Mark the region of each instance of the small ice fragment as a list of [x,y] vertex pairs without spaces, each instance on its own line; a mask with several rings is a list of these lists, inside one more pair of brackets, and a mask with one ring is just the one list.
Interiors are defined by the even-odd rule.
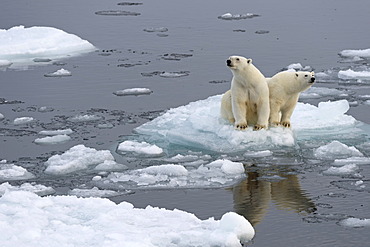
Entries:
[[370,227],[370,219],[366,219],[352,218],[348,218],[343,220],[342,220],[338,223],[341,225],[345,227],[356,228],[366,227]]
[[62,69],[56,71],[56,72],[50,73],[43,75],[46,77],[67,77],[72,75],[71,72],[62,68]]
[[356,173],[357,170],[359,169],[357,165],[355,164],[350,164],[340,167],[331,167],[323,172],[324,175],[328,175],[341,176],[350,175]]
[[342,70],[338,72],[338,78],[345,80],[352,79],[356,79],[369,80],[370,78],[370,71],[354,71],[351,69],[347,69],[349,70]]
[[164,72],[159,74],[159,76],[166,78],[174,78],[187,76],[191,73],[187,71],[182,71],[180,72]]
[[360,151],[354,147],[350,147],[338,141],[332,141],[332,142],[326,145],[320,147],[313,151],[316,158],[323,159],[333,159],[342,157],[343,158],[354,156],[360,157],[364,155]]
[[13,122],[14,125],[17,125],[26,124],[31,122],[35,119],[31,117],[18,117],[20,118],[16,118]]
[[129,89],[119,90],[113,93],[114,94],[118,96],[122,96],[135,95],[135,96],[142,95],[150,94],[153,92],[150,89],[146,88],[133,88]]
[[0,196],[4,195],[6,191],[27,191],[32,192],[40,196],[44,196],[53,194],[56,192],[55,191],[52,187],[48,187],[40,184],[28,183],[21,184],[20,186],[13,186],[11,185],[7,182],[0,184]]
[[168,30],[168,28],[164,27],[158,27],[156,28],[147,28],[143,29],[143,31],[148,32],[167,32]]
[[219,19],[226,20],[236,20],[247,19],[257,17],[261,15],[251,13],[241,14],[236,14],[226,13],[218,17]]
[[96,121],[102,119],[102,117],[96,115],[92,115],[87,114],[83,115],[77,115],[73,117],[69,118],[69,121],[74,122],[89,122]]
[[366,58],[370,57],[370,48],[368,49],[351,50],[343,50],[338,54],[343,57],[361,57]]
[[111,16],[136,16],[140,15],[140,13],[128,11],[118,10],[109,10],[105,11],[99,11],[95,12],[96,15]]
[[36,177],[31,173],[29,172],[24,168],[20,166],[17,166],[13,164],[1,163],[0,170],[0,180],[8,181],[11,180],[19,180],[30,179]]
[[121,143],[120,143],[117,149],[117,151],[124,153],[128,152],[133,153],[140,155],[151,156],[161,156],[163,153],[163,149],[155,145],[152,145],[148,143],[144,142],[129,141],[125,141]]
[[64,129],[52,130],[44,130],[39,132],[38,134],[43,135],[50,135],[48,136],[57,135],[68,135],[73,133],[73,130],[69,128],[68,129]]
[[49,145],[63,143],[68,141],[72,138],[65,134],[58,135],[60,134],[57,135],[44,137],[42,138],[38,138],[33,141],[37,144],[44,145]]
[[0,113],[0,121],[4,119],[5,118],[3,114]]

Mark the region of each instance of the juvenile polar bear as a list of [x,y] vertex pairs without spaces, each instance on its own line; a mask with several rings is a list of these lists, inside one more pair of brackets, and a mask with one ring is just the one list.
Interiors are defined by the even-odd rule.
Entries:
[[228,120],[235,125],[236,129],[243,130],[247,128],[249,123],[254,125],[254,130],[259,130],[266,127],[267,129],[270,109],[269,104],[269,91],[266,79],[262,73],[252,64],[252,59],[248,59],[240,56],[232,56],[227,59],[227,65],[231,70],[233,74],[231,85],[231,89],[223,96],[221,104],[221,115],[223,118]]
[[285,127],[291,127],[290,119],[293,112],[298,101],[300,93],[312,86],[315,81],[315,77],[314,72],[308,72],[300,71],[298,72],[284,71],[279,73],[278,73],[271,78],[267,78],[267,81],[269,89],[270,115],[269,122],[271,126],[277,126],[281,125]]

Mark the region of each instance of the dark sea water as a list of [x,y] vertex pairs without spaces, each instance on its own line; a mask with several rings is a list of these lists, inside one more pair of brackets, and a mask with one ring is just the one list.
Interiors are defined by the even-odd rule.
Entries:
[[[7,29],[14,26],[50,26],[75,34],[96,46],[98,50],[85,55],[64,60],[63,68],[70,70],[73,76],[66,78],[46,78],[45,74],[56,71],[61,66],[36,64],[24,70],[10,69],[0,72],[0,97],[14,103],[0,105],[0,112],[7,118],[0,122],[0,160],[5,159],[27,168],[37,176],[36,181],[46,182],[60,194],[91,179],[91,175],[55,178],[54,182],[43,175],[40,165],[53,154],[63,152],[75,145],[82,143],[86,146],[111,150],[118,162],[123,158],[115,152],[118,142],[131,134],[134,128],[154,118],[166,110],[225,92],[230,86],[231,74],[224,61],[231,55],[240,55],[252,58],[254,63],[268,78],[292,63],[300,63],[313,68],[316,73],[362,66],[370,70],[369,62],[365,60],[360,63],[344,63],[338,53],[345,49],[370,49],[369,16],[370,2],[365,0],[353,1],[336,0],[318,1],[241,1],[149,0],[137,1],[138,5],[118,5],[119,1],[106,0],[52,1],[5,0],[0,3],[0,29]],[[302,167],[281,163],[277,156],[277,164],[264,169],[248,167],[247,177],[230,188],[204,189],[141,189],[132,194],[109,198],[116,202],[127,201],[133,203],[136,207],[157,206],[169,209],[177,208],[194,214],[201,219],[212,217],[219,219],[225,212],[234,211],[246,217],[255,226],[256,234],[251,246],[370,246],[369,227],[357,228],[342,227],[338,222],[349,217],[370,219],[370,199],[369,188],[358,191],[349,186],[350,178],[324,176],[316,164],[305,163]],[[67,127],[66,119],[79,114],[97,114],[115,126],[110,129],[96,129],[96,123],[74,123],[72,127],[77,132],[69,142],[57,145],[41,146],[33,143],[38,131],[44,128]],[[355,101],[357,95],[370,95],[370,82],[347,84],[335,81],[318,80],[314,87],[347,89],[354,93],[351,100]],[[348,113],[360,121],[370,124],[370,105],[361,103],[352,106]],[[149,88],[154,92],[148,96],[119,97],[112,93],[118,90],[135,87]],[[23,127],[13,128],[10,122],[18,116],[32,116],[38,121]],[[229,12],[235,14],[255,13],[261,16],[240,20],[222,20],[217,17]],[[177,72],[188,72],[187,76],[176,78],[165,78],[149,74],[156,71]],[[361,165],[362,180],[369,186],[370,168]],[[272,172],[286,178],[278,181],[258,178]],[[136,15],[102,15],[100,11],[128,11]],[[324,98],[302,100],[311,104],[333,99],[329,96]],[[54,110],[45,114],[36,110],[43,105]],[[167,28],[166,32],[147,32],[156,28]],[[364,156],[369,156],[369,147],[363,147]],[[254,162],[246,158],[245,163]]]

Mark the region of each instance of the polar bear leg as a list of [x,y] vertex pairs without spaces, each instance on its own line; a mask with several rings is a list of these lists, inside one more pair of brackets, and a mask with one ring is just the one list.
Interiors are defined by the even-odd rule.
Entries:
[[270,113],[270,108],[269,101],[268,99],[264,99],[258,106],[257,104],[257,117],[258,115],[257,123],[254,127],[254,130],[259,130],[265,128],[267,128],[268,124],[269,117]]
[[280,105],[275,102],[271,101],[270,102],[270,114],[269,121],[271,126],[276,127],[280,125]]
[[232,112],[231,97],[231,91],[229,90],[222,96],[221,105],[221,117],[226,120],[227,120],[231,123],[234,123],[235,121],[235,119]]
[[292,98],[289,103],[287,108],[283,109],[282,108],[281,114],[282,112],[281,121],[281,125],[285,127],[290,128],[291,126],[290,119],[292,115],[298,100],[299,96],[298,94],[297,97]]
[[233,96],[231,101],[232,103],[232,109],[233,115],[235,119],[235,125],[236,129],[241,130],[243,130],[247,128],[248,127],[246,117],[247,113],[247,109],[246,102],[242,100],[234,99]]

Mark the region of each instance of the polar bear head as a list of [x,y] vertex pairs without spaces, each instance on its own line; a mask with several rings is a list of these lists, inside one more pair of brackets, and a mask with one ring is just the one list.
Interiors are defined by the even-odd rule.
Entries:
[[315,81],[315,76],[314,72],[300,71],[296,72],[295,71],[295,76],[298,83],[299,90],[300,92],[304,91],[310,87],[312,86]]
[[232,71],[235,70],[242,70],[246,68],[248,66],[252,64],[252,59],[248,59],[244,57],[240,56],[230,56],[226,61],[227,65]]

